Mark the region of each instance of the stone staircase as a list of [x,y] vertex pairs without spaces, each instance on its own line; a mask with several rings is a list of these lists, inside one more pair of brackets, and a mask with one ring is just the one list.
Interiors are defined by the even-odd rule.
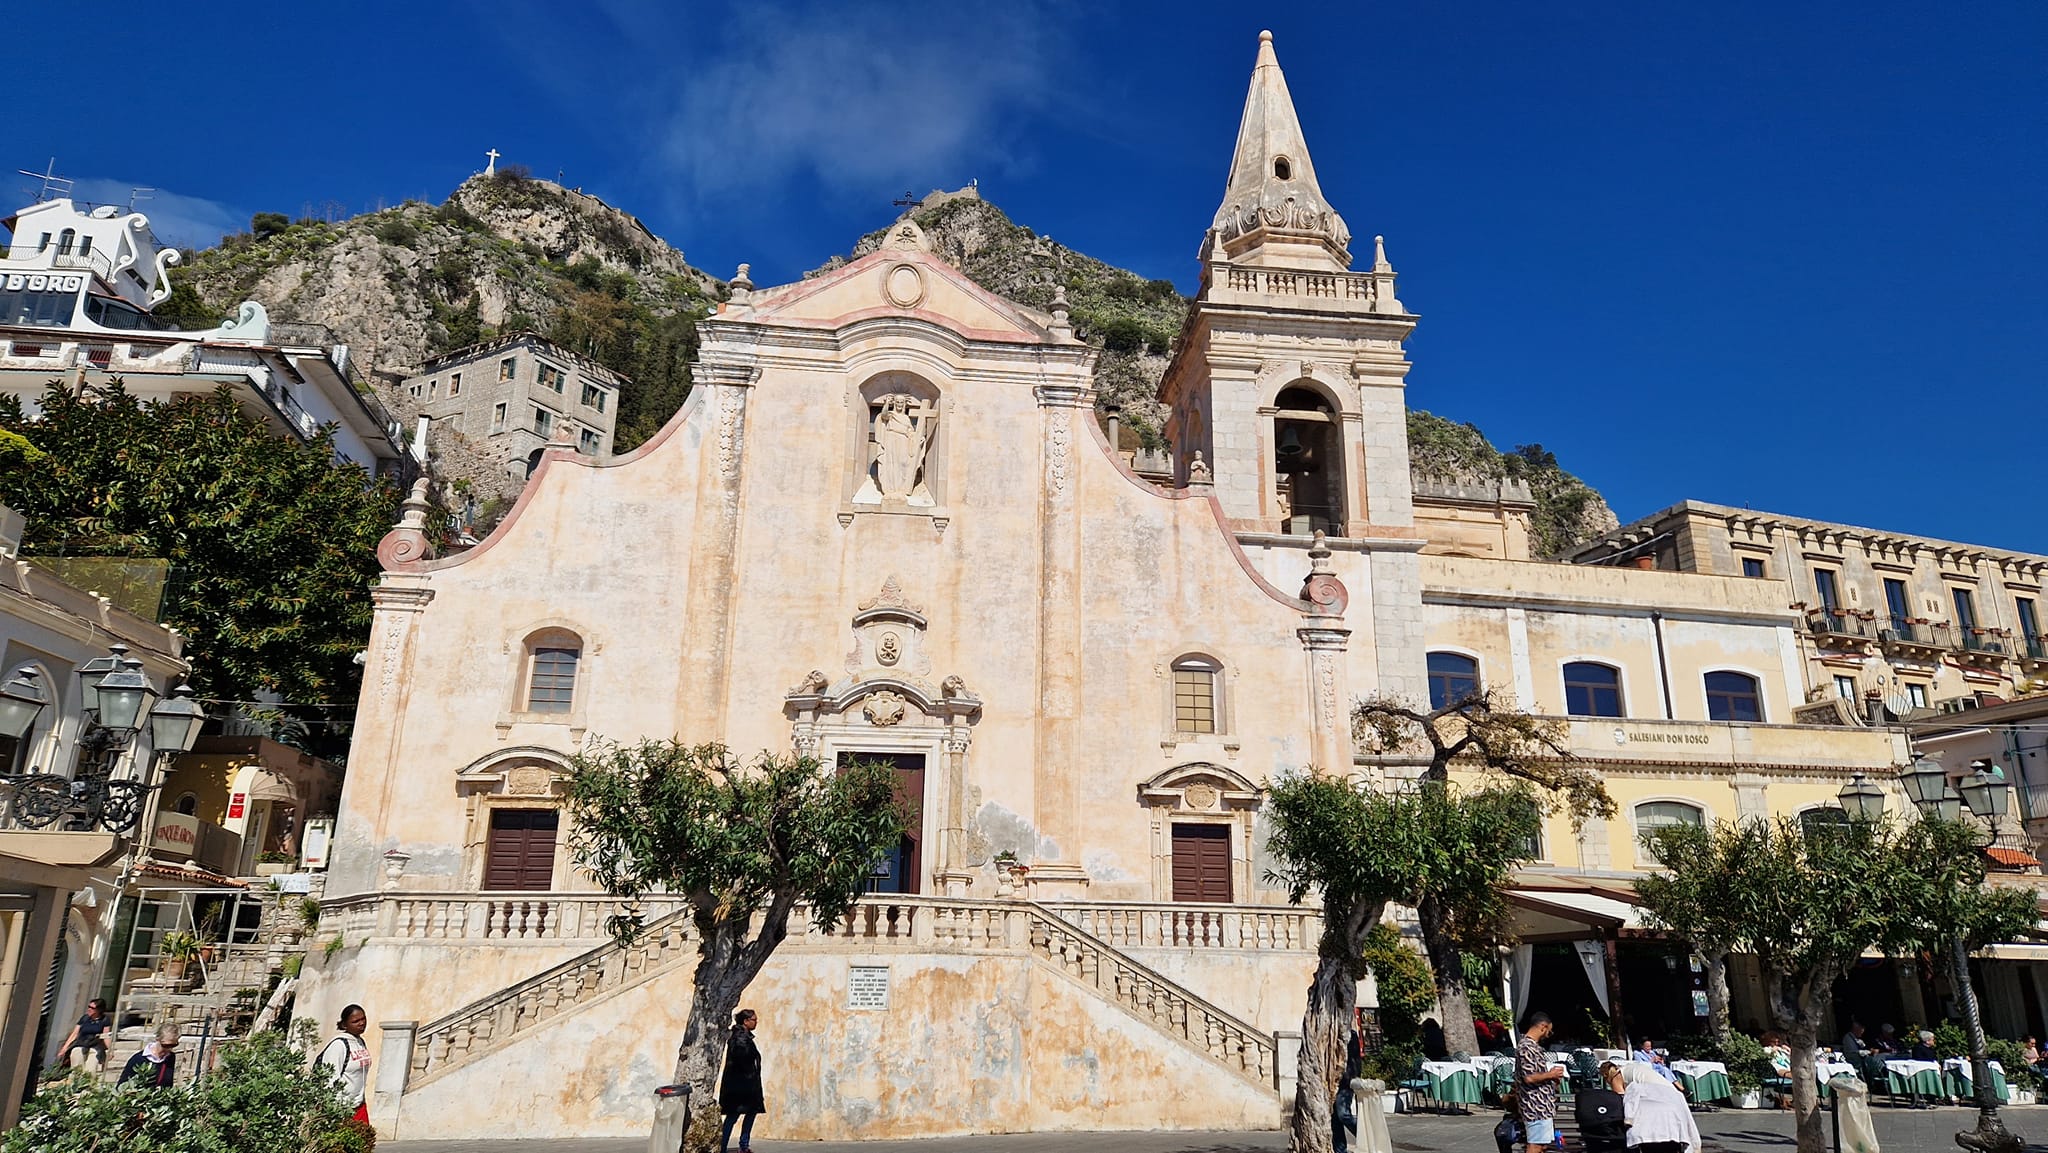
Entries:
[[[865,898],[844,923],[824,926],[797,911],[782,951],[886,951],[1026,957],[1055,971],[1152,1028],[1261,1089],[1275,1088],[1279,1055],[1275,1039],[1145,965],[1054,909],[1030,902],[893,896]],[[694,964],[698,951],[687,909],[653,919],[631,947],[609,941],[419,1027],[413,1038],[404,1091],[409,1093],[558,1018],[584,1010],[649,981]],[[465,913],[463,898],[442,898],[448,908],[420,914],[423,899],[414,898],[406,915],[426,924],[503,925],[494,912]],[[1267,914],[1253,924],[1244,937],[1270,943],[1276,940]],[[566,908],[549,914],[558,922],[577,915]]]

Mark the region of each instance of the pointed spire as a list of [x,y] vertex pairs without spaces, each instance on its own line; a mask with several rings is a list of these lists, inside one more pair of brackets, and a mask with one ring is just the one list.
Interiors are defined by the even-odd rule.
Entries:
[[1349,267],[1349,230],[1321,192],[1292,100],[1274,50],[1272,32],[1263,30],[1224,197],[1212,225],[1217,240],[1226,243],[1260,232],[1319,241],[1342,266]]

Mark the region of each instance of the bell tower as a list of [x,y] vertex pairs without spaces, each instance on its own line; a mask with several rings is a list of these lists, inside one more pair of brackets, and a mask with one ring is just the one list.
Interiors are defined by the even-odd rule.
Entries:
[[1347,587],[1364,591],[1351,602],[1353,686],[1425,701],[1418,535],[1415,530],[1406,433],[1405,380],[1410,366],[1403,348],[1417,321],[1395,294],[1395,275],[1380,237],[1373,237],[1370,268],[1354,272],[1350,229],[1322,189],[1269,31],[1262,33],[1222,201],[1200,246],[1201,286],[1160,394],[1173,412],[1167,429],[1182,484],[1207,481],[1245,551],[1270,574],[1298,572],[1315,533],[1325,534]]
[[1354,538],[1370,535],[1375,527],[1407,527],[1413,522],[1405,428],[1405,342],[1417,322],[1395,295],[1395,275],[1377,236],[1369,271],[1352,272],[1351,233],[1321,188],[1269,31],[1262,33],[1223,198],[1201,246],[1202,277],[1189,326],[1161,388],[1174,413],[1169,430],[1182,476],[1199,450],[1234,529],[1242,533]]

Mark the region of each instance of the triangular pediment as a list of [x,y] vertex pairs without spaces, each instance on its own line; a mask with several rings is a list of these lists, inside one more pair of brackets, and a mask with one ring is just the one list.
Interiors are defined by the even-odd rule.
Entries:
[[921,232],[905,220],[891,230],[878,250],[836,269],[797,283],[751,292],[746,300],[722,307],[720,319],[834,329],[866,319],[894,315],[912,315],[979,340],[1057,344],[1073,343],[1053,332],[1053,318],[989,292],[928,250]]

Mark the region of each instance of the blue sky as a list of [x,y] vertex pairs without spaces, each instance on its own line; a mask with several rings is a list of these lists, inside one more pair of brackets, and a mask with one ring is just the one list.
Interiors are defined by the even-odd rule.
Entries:
[[1406,304],[1424,317],[1411,350],[1410,404],[1476,423],[1500,446],[1539,441],[1608,496],[1625,521],[1688,497],[2048,553],[2042,423],[2048,311],[2048,6],[2029,0],[1936,6],[1903,3],[1150,5],[762,0],[745,4],[417,0],[327,5],[265,20],[247,7],[35,4],[18,11],[12,58],[5,168],[57,167],[108,200],[147,184],[160,232],[200,242],[260,211],[359,211],[413,197],[439,201],[493,149],[637,214],[697,264],[723,276],[747,260],[760,284],[794,277],[893,217],[892,196],[976,180],[1014,218],[1085,252],[1192,289],[1198,240],[1217,204],[1260,26],[1272,27],[1325,191],[1361,237],[1384,232]]

